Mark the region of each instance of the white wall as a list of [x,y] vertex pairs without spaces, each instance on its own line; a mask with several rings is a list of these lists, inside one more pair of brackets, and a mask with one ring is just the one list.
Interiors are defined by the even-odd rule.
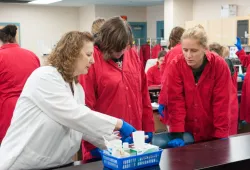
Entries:
[[95,12],[95,5],[88,5],[86,6],[80,7],[79,12],[80,26],[80,30],[83,31],[87,31],[91,32],[91,28],[92,24],[96,17]]
[[165,0],[164,3],[164,32],[165,38],[167,41],[169,36],[171,32],[171,31],[175,26],[179,26],[184,27],[186,21],[189,21],[193,19],[193,0]]
[[46,7],[36,6],[14,5],[10,5],[0,4],[0,22],[15,22],[20,23],[21,41],[21,46],[34,52],[40,56],[43,49],[39,48],[38,42],[44,41],[45,45],[51,47],[53,42],[54,43],[66,32],[74,30],[79,30],[79,8],[57,7]]
[[174,26],[174,10],[173,12],[174,6],[174,1],[172,0],[165,0],[164,3],[164,38],[168,40],[169,36],[171,31]]
[[128,22],[145,22],[147,21],[146,12],[146,7],[135,7],[121,6],[103,5],[95,5],[95,16],[98,17],[102,17],[106,19],[107,19],[114,16],[119,16],[124,15],[128,17]]
[[220,11],[221,5],[231,4],[235,4],[238,5],[238,16],[245,16],[250,15],[250,0],[212,0],[208,1],[204,0],[193,0],[193,20],[204,20],[215,19],[220,18]]
[[185,22],[188,21],[192,20],[193,18],[193,0],[174,0],[173,10],[174,12],[174,26],[179,26],[183,27],[185,26]]
[[147,13],[146,11],[147,15],[147,37],[154,38],[156,38],[156,22],[159,21],[163,21],[164,19],[164,5],[159,5],[155,6],[151,6],[147,7]]

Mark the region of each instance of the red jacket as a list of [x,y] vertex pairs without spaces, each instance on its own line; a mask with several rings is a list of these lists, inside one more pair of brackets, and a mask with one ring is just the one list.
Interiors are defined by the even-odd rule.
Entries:
[[182,48],[181,44],[177,44],[176,46],[169,51],[167,53],[164,58],[164,60],[161,66],[161,74],[163,75],[168,65],[172,60],[172,59],[176,57],[177,55],[182,54]]
[[231,94],[231,105],[230,103],[231,109],[230,128],[229,135],[236,135],[238,130],[238,114],[239,110],[238,101],[237,82],[237,79],[238,75],[236,71],[233,76],[231,76],[232,83]]
[[169,117],[170,132],[189,132],[193,134],[196,141],[204,141],[216,138],[224,138],[229,136],[230,110],[231,80],[229,68],[224,60],[216,54],[207,51],[206,55],[208,61],[197,84],[195,82],[192,70],[186,63],[183,54],[180,55],[173,59],[168,68],[167,79],[165,84],[167,87],[168,98],[167,105]]
[[[116,63],[111,60],[105,61],[101,52],[98,47],[95,47],[94,54],[95,64],[93,64],[89,70],[88,74],[81,77],[80,82],[83,86],[85,91],[86,99],[86,105],[92,109],[115,117],[120,118],[131,124],[138,130],[143,130],[146,132],[154,132],[154,127],[153,114],[147,85],[147,81],[145,73],[143,69],[139,60],[138,56],[135,51],[130,49],[125,51],[123,59],[123,67],[121,71],[118,67]],[[84,140],[83,145],[84,160],[87,160],[91,158],[89,151],[96,147],[85,141]]]
[[152,49],[151,51],[152,53],[152,57],[150,58],[154,59],[158,58],[158,55],[161,50],[163,50],[163,49],[160,44],[156,44]]
[[239,58],[241,62],[244,67],[247,67],[247,71],[242,88],[241,100],[240,109],[240,118],[241,120],[245,120],[246,122],[250,123],[250,55],[247,55],[244,50],[240,50],[242,51],[238,51],[236,54]]
[[148,69],[147,74],[148,86],[157,85],[161,85],[161,75],[160,70],[158,64],[158,62],[156,65],[151,67],[151,68]]
[[[164,58],[164,60],[161,66],[161,70],[162,80],[162,84],[164,84],[166,80],[167,76],[168,67],[173,58],[175,58],[177,55],[182,54],[182,48],[181,44],[177,44],[174,48],[169,51]],[[162,88],[160,92],[160,94],[158,98],[158,103],[166,106],[167,102],[167,90],[166,86],[162,86]],[[167,109],[165,106],[164,113],[164,119],[161,119],[161,120],[164,124],[168,124],[168,116]]]
[[7,44],[3,45],[0,49],[0,106],[0,144],[4,137],[10,124],[15,106],[18,99],[21,93],[25,83],[27,79],[33,71],[40,66],[39,60],[35,54],[27,50],[20,48],[18,44]]
[[143,65],[143,67],[145,67],[147,60],[150,59],[150,53],[151,55],[150,49],[150,45],[146,44],[145,44],[141,46],[140,49],[140,59]]

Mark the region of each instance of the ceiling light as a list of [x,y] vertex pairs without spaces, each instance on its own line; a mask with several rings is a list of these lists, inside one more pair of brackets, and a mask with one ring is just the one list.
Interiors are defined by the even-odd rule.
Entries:
[[63,0],[37,0],[29,2],[31,4],[49,4],[62,1]]

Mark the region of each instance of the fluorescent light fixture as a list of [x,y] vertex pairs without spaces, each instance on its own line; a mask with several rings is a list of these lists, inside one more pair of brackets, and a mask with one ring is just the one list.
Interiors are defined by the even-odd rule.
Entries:
[[29,2],[31,4],[49,4],[62,1],[63,0],[37,0]]

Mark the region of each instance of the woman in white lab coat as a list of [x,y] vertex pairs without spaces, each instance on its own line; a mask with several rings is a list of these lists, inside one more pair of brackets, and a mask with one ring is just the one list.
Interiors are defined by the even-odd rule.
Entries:
[[93,54],[93,38],[90,33],[73,31],[65,34],[57,44],[48,59],[48,66],[41,67],[35,70],[28,79],[25,85],[22,93],[17,103],[10,126],[0,148],[0,170],[39,169],[53,167],[70,163],[74,154],[79,150],[81,141],[83,139],[93,144],[99,148],[105,148],[103,136],[111,137],[114,130],[119,130],[122,137],[129,138],[131,134],[135,129],[127,123],[119,119],[90,110],[84,103],[84,93],[82,87],[77,81],[78,75],[87,73],[90,66],[94,63]]

